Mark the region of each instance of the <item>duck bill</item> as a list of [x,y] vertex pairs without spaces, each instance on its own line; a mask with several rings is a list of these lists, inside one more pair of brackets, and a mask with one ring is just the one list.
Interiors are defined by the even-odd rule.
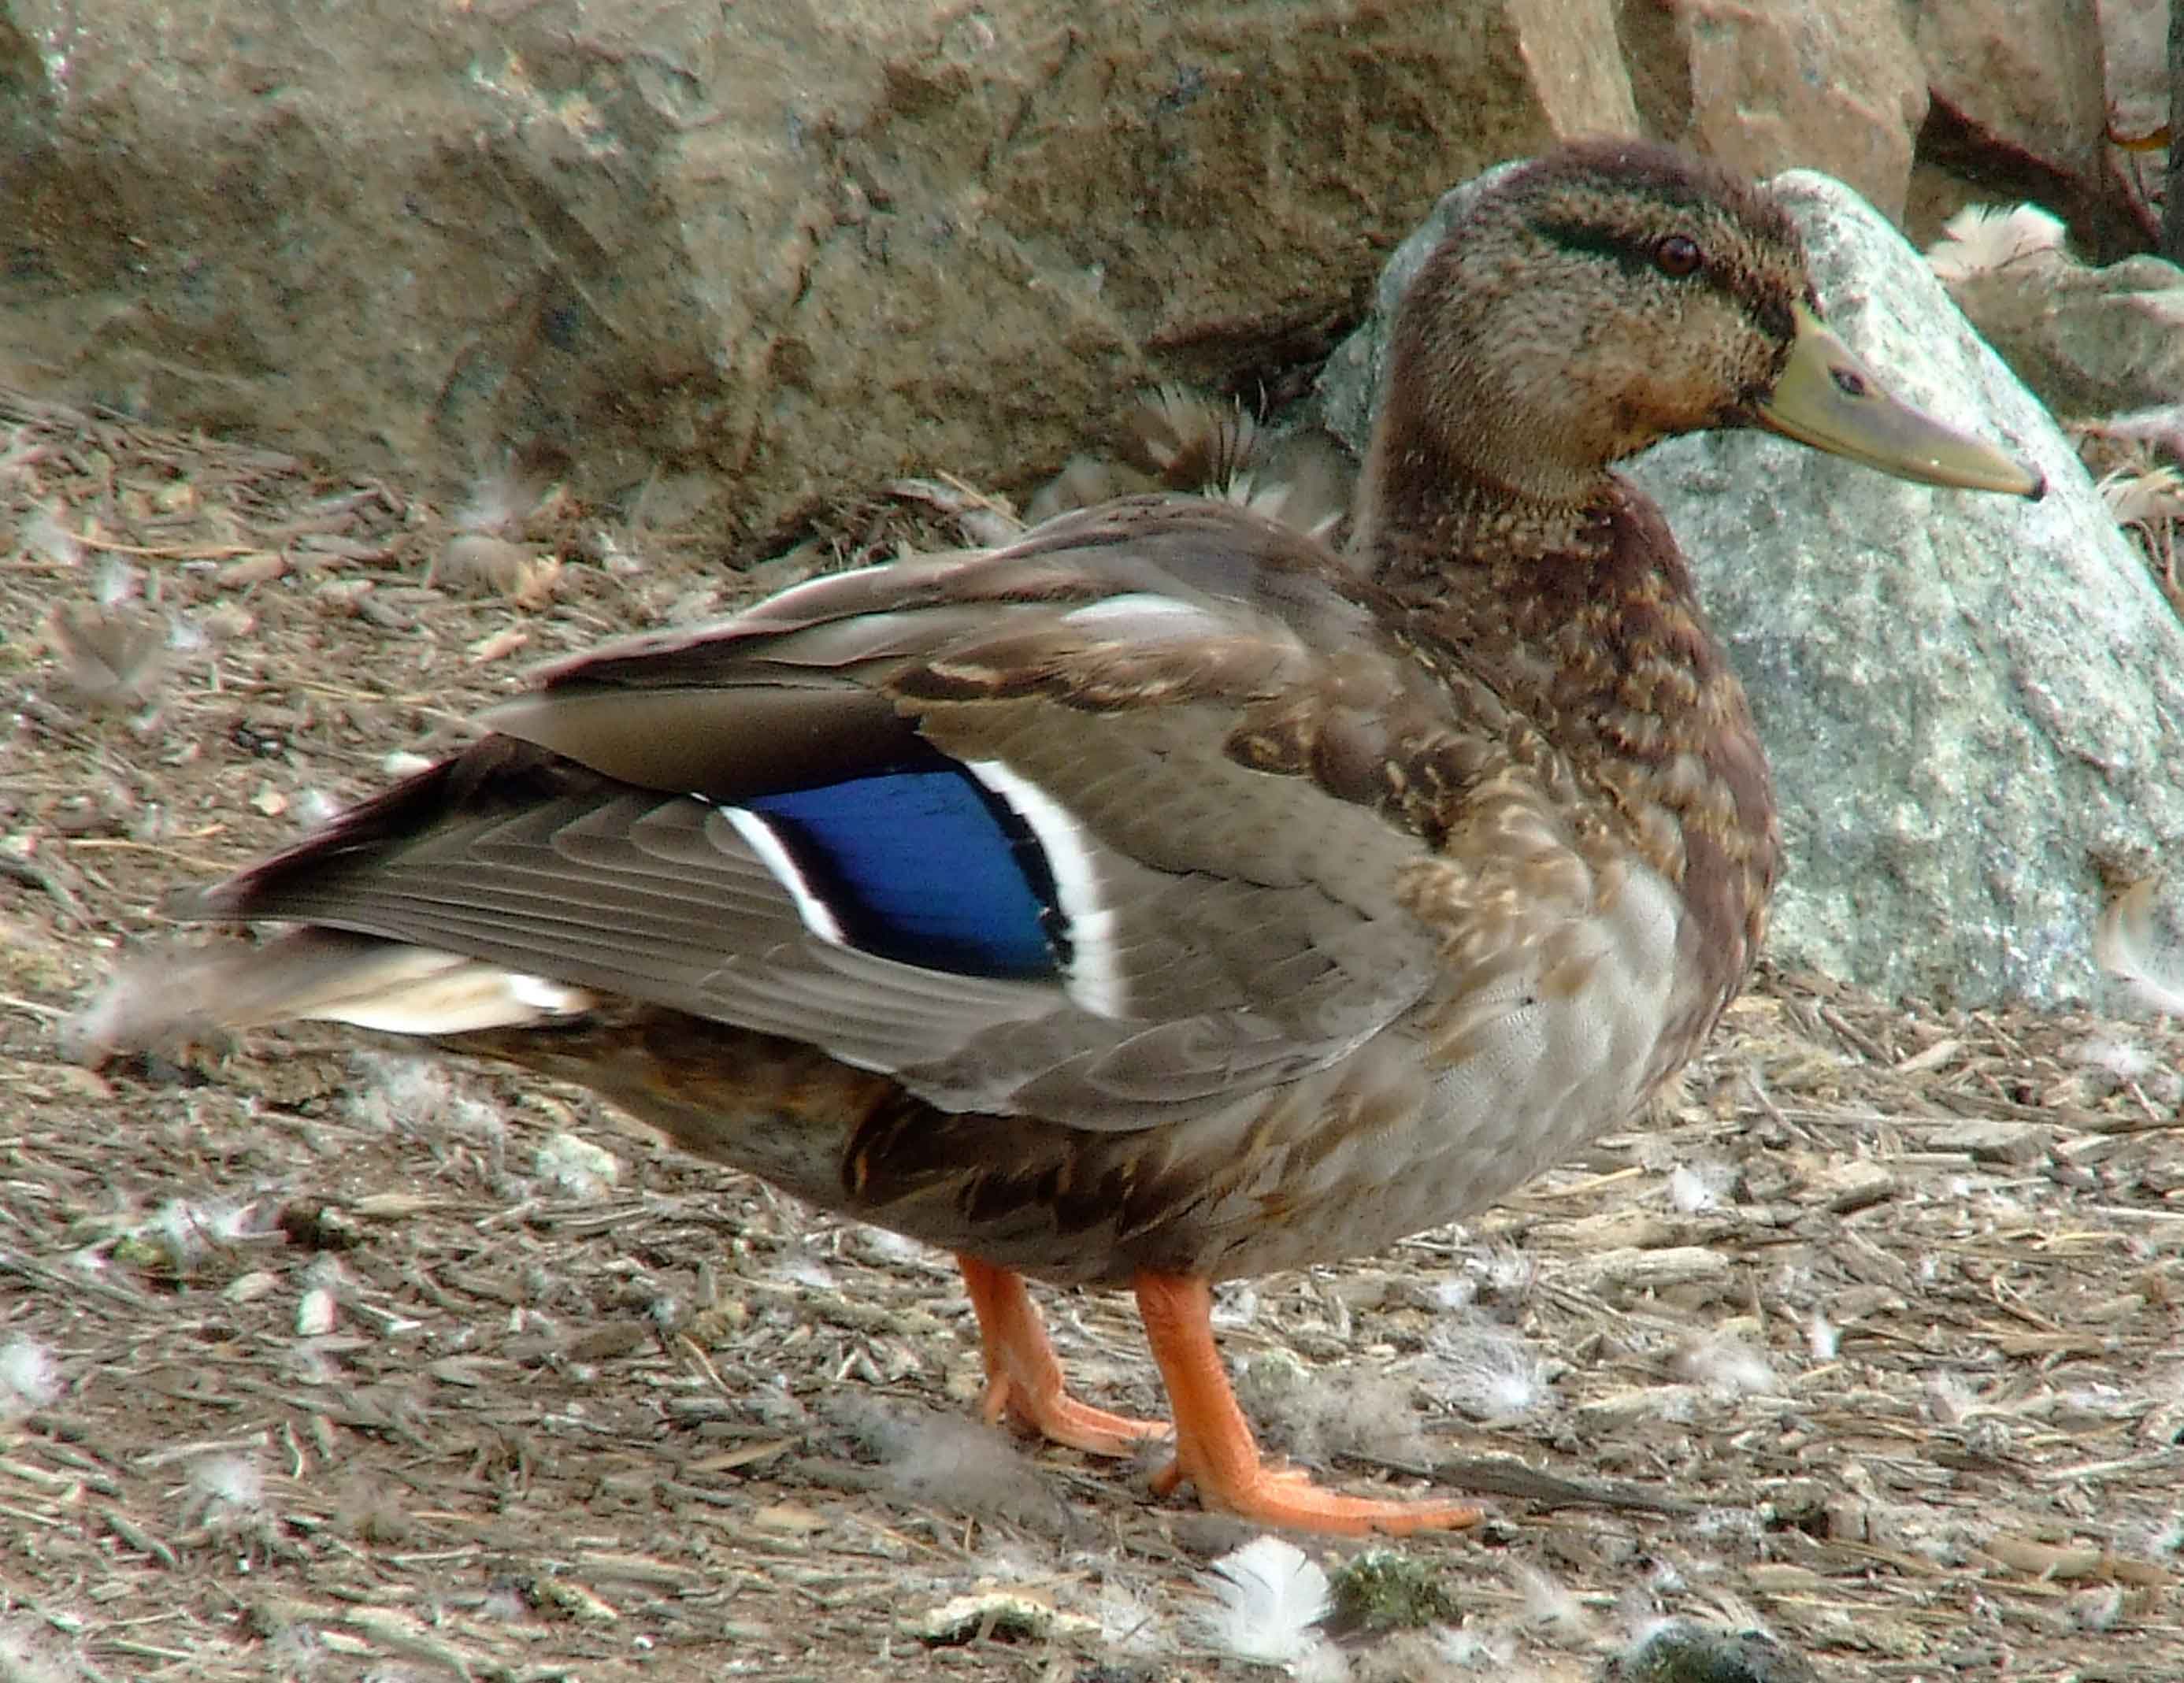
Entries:
[[1797,329],[1790,357],[1773,392],[1755,406],[1756,423],[1782,436],[1904,479],[1931,485],[2040,497],[2046,488],[2040,473],[1979,438],[1959,432],[1889,395],[1877,376],[1811,311],[1801,304],[1796,310]]

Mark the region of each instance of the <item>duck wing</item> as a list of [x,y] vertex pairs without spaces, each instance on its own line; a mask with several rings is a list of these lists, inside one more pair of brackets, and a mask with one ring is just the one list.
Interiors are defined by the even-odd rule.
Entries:
[[844,1063],[884,1073],[941,1108],[1038,1115],[1084,1128],[1133,1129],[1176,1118],[1336,1063],[1418,1002],[1433,978],[1439,939],[1399,903],[1398,879],[1428,843],[1391,814],[1390,734],[1449,706],[1418,662],[1384,634],[1333,555],[1308,540],[1228,504],[1145,499],[1054,521],[1006,549],[911,560],[809,582],[726,621],[623,642],[547,671],[538,688],[488,715],[492,736],[350,813],[299,846],[197,895],[186,916],[294,921],[484,961],[521,977],[631,998],[815,1045]]

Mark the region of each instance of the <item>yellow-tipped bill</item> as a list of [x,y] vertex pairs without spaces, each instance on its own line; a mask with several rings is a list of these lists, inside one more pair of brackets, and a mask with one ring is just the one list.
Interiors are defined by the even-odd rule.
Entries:
[[1808,309],[1797,309],[1797,332],[1790,358],[1772,393],[1756,406],[1757,424],[1791,439],[1905,479],[1938,486],[2007,493],[2037,499],[2045,493],[2044,479],[2036,471],[1982,440],[1958,431],[1890,396],[1877,376]]

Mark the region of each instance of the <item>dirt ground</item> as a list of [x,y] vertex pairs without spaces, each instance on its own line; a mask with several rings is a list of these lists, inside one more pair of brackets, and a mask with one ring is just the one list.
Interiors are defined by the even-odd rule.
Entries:
[[[972,1321],[945,1261],[883,1234],[815,1218],[752,1181],[666,1153],[581,1095],[365,1049],[332,1031],[88,1071],[60,1055],[58,1026],[126,940],[162,933],[160,895],[282,842],[400,770],[389,754],[439,750],[528,664],[629,628],[692,616],[913,535],[955,536],[944,489],[875,498],[793,554],[736,572],[695,533],[600,518],[514,473],[453,511],[270,454],[172,437],[0,395],[0,673],[9,697],[0,775],[0,1679],[951,1677],[1102,1682],[1254,1674],[1215,1641],[1203,1573],[1240,1530],[1146,1491],[1146,1469],[1019,1446],[972,1423],[980,1375]],[[1769,974],[1738,1006],[1659,1125],[1607,1140],[1486,1219],[1365,1261],[1224,1291],[1222,1337],[1267,1438],[1348,1485],[1437,1484],[1479,1491],[1494,1515],[1478,1532],[1403,1546],[1430,1586],[1431,1628],[1395,1636],[1352,1619],[1335,1649],[1357,1678],[1583,1679],[1658,1617],[1767,1632],[1831,1680],[2184,1678],[2184,1029],[2159,1021],[1887,1008],[1809,979]],[[1126,1301],[1047,1295],[1058,1346],[1085,1396],[1155,1413],[1159,1389]]]

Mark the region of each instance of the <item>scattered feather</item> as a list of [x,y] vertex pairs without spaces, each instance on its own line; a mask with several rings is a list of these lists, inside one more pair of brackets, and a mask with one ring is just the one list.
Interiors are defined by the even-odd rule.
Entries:
[[144,575],[120,555],[110,553],[103,555],[92,571],[92,590],[95,601],[103,609],[111,609],[142,596]]
[[1109,1577],[1103,1585],[1095,1606],[1101,1647],[1108,1652],[1141,1656],[1166,1654],[1173,1646],[1159,1615],[1144,1599]]
[[256,1226],[252,1206],[228,1201],[201,1201],[176,1197],[163,1202],[148,1219],[131,1225],[118,1235],[111,1246],[114,1258],[126,1264],[164,1273],[186,1275],[201,1265],[209,1250],[230,1248],[245,1240],[263,1236],[263,1230]]
[[1752,1394],[1770,1394],[1780,1390],[1780,1380],[1765,1356],[1741,1340],[1725,1335],[1694,1339],[1680,1347],[1669,1364],[1674,1377],[1703,1387],[1718,1397],[1730,1398]]
[[2103,1034],[2092,1036],[2071,1050],[2069,1056],[2075,1062],[2103,1073],[2120,1083],[2137,1080],[2154,1072],[2159,1062],[2144,1046],[2116,1036]]
[[1444,1664],[1459,1669],[1501,1673],[1511,1665],[1516,1658],[1518,1643],[1515,1634],[1506,1627],[1467,1624],[1446,1627],[1433,1634],[1432,1657]]
[[32,510],[18,528],[18,540],[25,551],[53,566],[72,567],[80,564],[83,555],[82,545],[75,534],[69,529],[54,506],[47,504]]
[[1435,1280],[1430,1289],[1430,1296],[1434,1307],[1445,1312],[1458,1312],[1469,1308],[1479,1297],[1478,1280],[1468,1274],[1458,1274]]
[[1492,1307],[1505,1312],[1522,1307],[1530,1299],[1537,1283],[1537,1259],[1506,1242],[1490,1246],[1482,1257],[1468,1257],[1466,1266],[1477,1283],[1477,1301],[1481,1307]]
[[328,1657],[327,1647],[316,1629],[303,1619],[281,1623],[276,1605],[261,1604],[264,1625],[270,1630],[262,1651],[265,1675],[284,1680],[306,1680],[320,1672]]
[[462,594],[504,596],[520,605],[539,606],[550,599],[560,571],[560,560],[540,554],[530,545],[485,532],[458,532],[442,547],[427,573],[426,584]]
[[1667,1190],[1670,1204],[1680,1214],[1692,1215],[1716,1211],[1723,1206],[1724,1191],[1734,1184],[1736,1171],[1730,1166],[1718,1163],[1696,1166],[1677,1164],[1668,1177]]
[[15,1614],[0,1619],[0,1683],[75,1683],[93,1675],[61,1646],[45,1626],[45,1620],[26,1614]]
[[254,1461],[238,1453],[207,1456],[190,1464],[187,1505],[190,1521],[214,1532],[236,1529],[252,1524],[262,1515],[267,1502],[264,1474]]
[[348,1106],[355,1121],[375,1130],[442,1140],[460,1140],[482,1145],[499,1165],[499,1154],[504,1149],[505,1128],[498,1108],[465,1093],[448,1068],[412,1054],[360,1049],[351,1053],[349,1062],[360,1078],[349,1094]]
[[1262,1302],[1255,1285],[1246,1279],[1223,1282],[1217,1286],[1209,1318],[1217,1330],[1230,1331],[1248,1328],[1256,1322]]
[[534,1158],[534,1173],[564,1195],[582,1199],[597,1199],[618,1183],[621,1171],[621,1163],[613,1152],[572,1133],[560,1130],[538,1145]]
[[2124,1621],[2127,1601],[2122,1584],[2110,1583],[2087,1588],[2073,1595],[2068,1607],[2071,1622],[2079,1628],[2091,1632],[2105,1633],[2117,1630]]
[[225,636],[230,616],[223,610],[201,618],[186,614],[173,614],[168,619],[168,646],[171,654],[192,658],[204,652],[216,636]]
[[1807,1325],[1807,1340],[1808,1351],[1817,1362],[1833,1362],[1840,1353],[1841,1332],[1823,1312],[1816,1309],[1811,1314]]
[[1211,1645],[1235,1658],[1284,1666],[1303,1657],[1330,1608],[1330,1585],[1325,1572],[1293,1544],[1270,1535],[1262,1535],[1214,1561],[1198,1581],[1213,1597],[1213,1604],[1201,1614],[1202,1633]]
[[2141,1006],[2165,1014],[2184,1014],[2184,907],[2176,903],[2184,896],[2164,892],[2164,879],[2158,876],[2144,878],[2124,892],[2105,911],[2095,933],[2094,956],[2100,969],[2122,981]]
[[2184,474],[2170,465],[2153,465],[2135,468],[2117,468],[2103,476],[2096,484],[2114,518],[2120,524],[2147,526],[2184,516]]
[[519,530],[538,509],[549,488],[548,477],[510,453],[497,466],[478,476],[472,482],[467,498],[451,512],[450,521],[458,532],[503,535]]
[[1512,1561],[1508,1569],[1513,1581],[1524,1599],[1526,1623],[1562,1645],[1574,1645],[1590,1641],[1594,1636],[1593,1623],[1578,1597],[1559,1580],[1540,1569],[1522,1561]]
[[1765,1519],[1755,1510],[1747,1507],[1712,1507],[1702,1509],[1692,1518],[1695,1535],[1717,1546],[1727,1545],[1741,1553],[1759,1549],[1765,1534]]
[[591,534],[588,546],[593,559],[608,575],[624,581],[638,577],[648,571],[648,564],[641,551],[616,532],[602,527]]
[[337,1322],[337,1299],[335,1291],[328,1286],[316,1285],[305,1291],[298,1301],[296,1317],[296,1331],[298,1337],[309,1338],[326,1336],[332,1332]]
[[52,1404],[59,1396],[61,1386],[56,1363],[46,1346],[28,1337],[18,1335],[0,1346],[0,1424],[10,1424]]
[[444,1068],[415,1055],[359,1049],[351,1052],[348,1062],[360,1080],[351,1091],[348,1107],[358,1120],[376,1129],[413,1134],[424,1134],[435,1127],[454,1097],[453,1080]]
[[1429,1345],[1433,1374],[1428,1387],[1435,1396],[1473,1420],[1508,1421],[1530,1414],[1546,1401],[1546,1373],[1542,1364],[1519,1337],[1502,1329],[1477,1323],[1433,1335]]
[[1407,1384],[1381,1374],[1342,1368],[1323,1372],[1312,1368],[1287,1350],[1271,1350],[1255,1355],[1235,1376],[1236,1393],[1247,1414],[1262,1424],[1270,1441],[1291,1456],[1306,1460],[1322,1460],[1334,1455],[1357,1454],[1394,1461],[1418,1462],[1429,1458]]
[[1945,223],[1942,237],[1925,254],[1931,270],[1945,283],[1961,283],[2044,253],[2063,251],[2065,229],[2060,219],[2036,205],[2025,203],[2012,207],[1975,205],[1965,207]]
[[343,809],[343,805],[324,789],[311,786],[300,791],[295,799],[292,808],[298,823],[307,830],[315,831],[330,824],[339,816]]
[[1001,1519],[1051,1537],[1067,1531],[1072,1517],[1028,1458],[1000,1433],[961,1416],[878,1402],[848,1392],[828,1402],[826,1413],[878,1460],[882,1485],[901,1501],[943,1512]]
[[133,709],[150,704],[169,671],[170,632],[164,617],[125,603],[110,607],[80,603],[56,605],[47,616],[44,629],[45,642],[58,660],[64,685],[84,701],[98,705]]

